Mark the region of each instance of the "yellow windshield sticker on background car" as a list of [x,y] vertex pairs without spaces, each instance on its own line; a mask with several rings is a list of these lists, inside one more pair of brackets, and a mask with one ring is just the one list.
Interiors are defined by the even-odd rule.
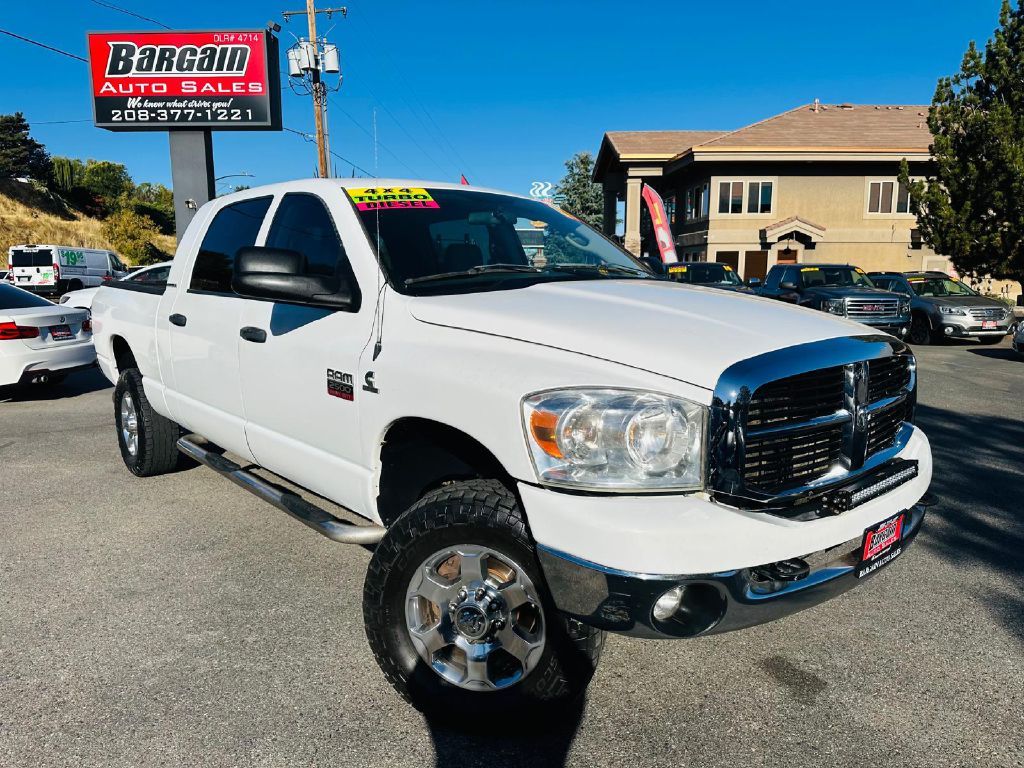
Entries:
[[386,209],[429,208],[439,208],[439,205],[425,188],[386,188],[372,187],[370,188],[347,188],[346,192],[355,204],[359,211]]
[[806,268],[801,268],[801,272],[813,272],[820,271],[820,269],[816,267],[804,267]]
[[860,274],[865,274],[865,272],[860,268],[855,268],[855,271]]
[[728,272],[729,272],[733,271],[731,266],[727,265],[723,265],[724,270]]
[[668,270],[670,274],[684,273],[688,271],[686,266],[670,266]]

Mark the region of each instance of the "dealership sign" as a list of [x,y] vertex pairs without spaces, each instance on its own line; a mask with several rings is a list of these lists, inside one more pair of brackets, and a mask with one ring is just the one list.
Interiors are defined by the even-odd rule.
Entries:
[[113,130],[165,130],[179,128],[280,130],[280,83],[277,59],[277,40],[266,31],[171,32],[109,32],[88,34],[88,46],[95,122],[97,126]]

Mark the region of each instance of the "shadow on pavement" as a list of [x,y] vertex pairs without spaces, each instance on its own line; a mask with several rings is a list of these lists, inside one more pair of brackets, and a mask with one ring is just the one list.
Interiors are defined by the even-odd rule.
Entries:
[[582,720],[586,704],[584,696],[567,709],[563,716],[542,721],[519,718],[508,718],[505,722],[489,717],[470,719],[463,725],[454,726],[449,722],[438,722],[429,717],[425,718],[434,746],[436,758],[436,768],[469,768],[473,767],[488,768],[505,765],[527,768],[561,768],[566,765],[571,748]]
[[1010,348],[1000,347],[981,347],[968,350],[973,354],[988,358],[995,359],[1013,361],[1024,361],[1024,356],[1020,355]]
[[[1024,515],[1020,512],[1024,495],[1024,423],[1020,419],[961,414],[954,411],[919,405],[916,421],[930,439],[934,460],[934,472],[931,489],[937,498],[937,505],[932,511],[932,524],[925,527],[921,539],[924,545],[957,565],[966,568],[981,566],[1004,575],[1003,583],[1020,584],[1024,576]],[[1004,591],[994,585],[978,597],[1012,633],[1024,643],[1024,590]]]
[[0,402],[20,402],[51,401],[74,397],[108,388],[112,386],[97,368],[71,373],[63,382],[51,384],[37,385],[20,385],[5,387],[0,387]]

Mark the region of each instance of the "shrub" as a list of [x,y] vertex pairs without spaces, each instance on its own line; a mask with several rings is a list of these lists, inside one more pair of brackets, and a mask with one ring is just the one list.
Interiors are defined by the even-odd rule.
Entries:
[[161,260],[163,253],[152,243],[160,235],[156,224],[148,217],[126,207],[119,210],[109,216],[102,225],[102,233],[125,259],[133,264],[146,264]]

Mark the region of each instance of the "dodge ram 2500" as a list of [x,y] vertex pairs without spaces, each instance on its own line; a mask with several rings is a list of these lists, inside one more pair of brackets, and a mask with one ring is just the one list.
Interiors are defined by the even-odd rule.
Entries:
[[[933,465],[927,439],[915,425],[916,359],[902,342],[847,319],[762,298],[685,285],[654,276],[644,264],[578,220],[533,199],[463,186],[409,181],[306,180],[252,189],[213,200],[198,211],[180,243],[166,284],[110,283],[99,290],[92,306],[99,365],[115,386],[114,419],[123,462],[138,477],[169,472],[183,456],[205,464],[334,541],[374,546],[362,595],[368,641],[388,680],[414,705],[451,714],[555,706],[581,693],[592,676],[606,630],[650,638],[687,638],[749,627],[813,606],[868,579],[903,553],[921,528]],[[316,503],[317,496],[336,502],[366,522],[348,523]],[[297,494],[265,479],[269,472],[311,493]]]

